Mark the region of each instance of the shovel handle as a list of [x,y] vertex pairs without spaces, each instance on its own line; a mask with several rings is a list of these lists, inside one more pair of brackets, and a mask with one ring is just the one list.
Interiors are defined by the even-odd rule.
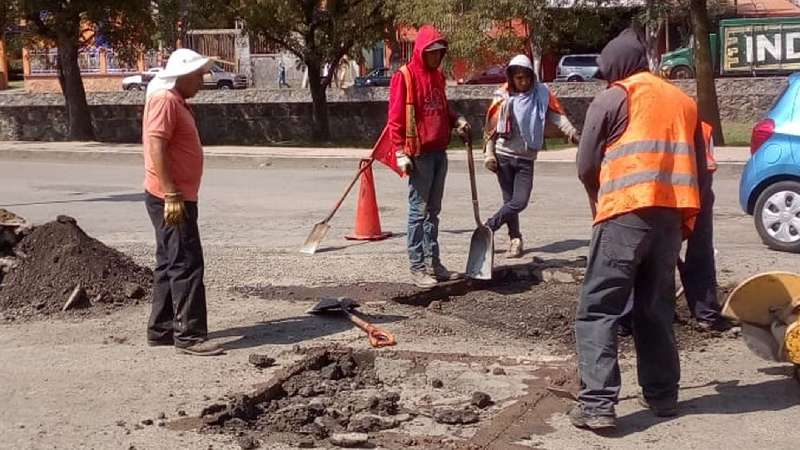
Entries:
[[343,202],[346,198],[352,189],[355,184],[359,179],[362,174],[371,166],[374,161],[374,158],[370,158],[361,160],[360,167],[351,181],[348,185],[343,193],[333,208],[330,212],[325,218],[322,223],[327,224],[332,218],[341,206]]
[[372,324],[367,322],[348,310],[347,314],[352,323],[367,333],[371,347],[378,348],[392,346],[396,345],[396,340],[394,336],[387,331],[379,328]]
[[467,148],[467,155],[472,202],[473,206],[473,211],[476,224],[479,227],[483,225],[480,220],[478,199],[477,194],[477,189],[475,177],[475,170],[472,144],[471,139],[465,137],[464,141]]

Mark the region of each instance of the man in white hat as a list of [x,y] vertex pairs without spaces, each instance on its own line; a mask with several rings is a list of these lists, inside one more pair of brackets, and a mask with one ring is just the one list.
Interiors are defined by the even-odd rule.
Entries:
[[147,332],[148,344],[152,346],[173,345],[178,353],[202,356],[220,355],[224,350],[218,345],[207,341],[207,319],[205,289],[203,281],[204,261],[197,222],[198,216],[197,199],[203,168],[203,151],[193,114],[186,100],[196,95],[202,86],[203,77],[213,62],[208,58],[188,49],[177,49],[170,57],[165,68],[148,85],[143,120],[142,138],[144,147],[146,207],[155,231],[157,245],[153,287],[152,309]]

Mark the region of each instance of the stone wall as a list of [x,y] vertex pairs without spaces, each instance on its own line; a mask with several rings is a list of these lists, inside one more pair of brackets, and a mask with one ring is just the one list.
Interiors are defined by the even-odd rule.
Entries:
[[[191,102],[197,117],[202,140],[207,145],[260,145],[300,143],[309,142],[311,135],[311,106],[306,90],[283,90],[204,91]],[[329,91],[329,109],[333,141],[346,145],[372,145],[385,124],[387,90],[380,87]],[[22,95],[0,94],[0,140],[63,140],[66,134],[65,115],[62,96],[55,94]],[[140,92],[91,93],[88,98],[98,140],[109,142],[140,142],[144,94]],[[753,123],[767,111],[786,83],[785,78],[717,80],[722,120]],[[465,115],[476,130],[480,130],[494,87],[449,87],[449,94],[453,108]],[[563,83],[551,85],[577,127],[583,122],[586,109],[594,95],[604,89],[600,83]],[[694,82],[680,82],[680,86],[688,93],[694,94]]]

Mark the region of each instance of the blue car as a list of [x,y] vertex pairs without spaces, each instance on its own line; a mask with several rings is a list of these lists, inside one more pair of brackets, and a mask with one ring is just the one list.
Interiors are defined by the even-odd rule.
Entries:
[[746,212],[754,216],[755,226],[764,243],[772,249],[800,253],[800,73],[795,73],[789,77],[787,86],[766,116],[753,127],[751,142],[751,157],[745,167],[741,177],[739,194],[741,207]]

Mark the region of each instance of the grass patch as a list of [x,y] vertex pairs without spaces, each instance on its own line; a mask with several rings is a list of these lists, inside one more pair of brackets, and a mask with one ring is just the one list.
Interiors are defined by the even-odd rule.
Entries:
[[753,124],[749,123],[723,122],[722,127],[726,146],[749,146],[750,143]]

